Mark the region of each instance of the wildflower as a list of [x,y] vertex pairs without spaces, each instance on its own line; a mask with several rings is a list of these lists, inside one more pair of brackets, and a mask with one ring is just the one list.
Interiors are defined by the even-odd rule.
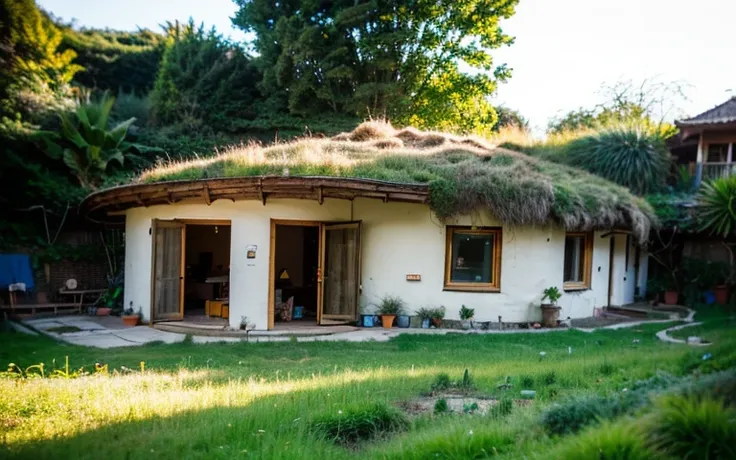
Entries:
[[265,433],[265,430],[260,429],[259,428],[258,433]]
[[341,415],[342,415],[342,410],[338,410],[338,414]]
[[546,352],[542,351],[538,354],[542,357],[544,357],[546,354]]
[[473,431],[471,429],[468,433],[469,436],[472,436],[473,435]]
[[703,355],[702,360],[704,361],[709,359],[713,356],[712,355],[711,353],[707,353]]

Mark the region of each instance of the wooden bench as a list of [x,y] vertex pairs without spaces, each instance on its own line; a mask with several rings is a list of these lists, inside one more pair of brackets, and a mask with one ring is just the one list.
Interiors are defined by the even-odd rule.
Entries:
[[77,303],[48,303],[46,304],[15,304],[13,305],[0,307],[0,311],[9,312],[12,316],[16,313],[25,314],[30,310],[30,315],[35,316],[37,310],[42,310],[53,309],[53,314],[57,315],[60,309],[68,309],[68,311],[76,311],[77,313],[81,313],[81,306]]

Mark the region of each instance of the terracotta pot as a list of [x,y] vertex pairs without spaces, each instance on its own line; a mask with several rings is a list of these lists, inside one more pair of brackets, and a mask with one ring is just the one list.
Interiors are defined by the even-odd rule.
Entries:
[[542,322],[544,327],[553,328],[557,327],[557,322],[559,317],[559,313],[561,308],[557,306],[549,304],[544,304],[541,306],[543,319]]
[[111,309],[112,308],[104,307],[99,307],[98,309],[97,307],[96,314],[98,316],[106,316],[110,315]]
[[123,315],[122,318],[123,322],[125,326],[136,326],[139,324],[140,318],[138,315]]
[[381,315],[381,319],[383,328],[391,328],[396,317],[396,315]]
[[432,325],[436,327],[436,328],[440,328],[442,324],[442,319],[440,318],[431,318],[430,320]]
[[678,301],[678,292],[676,291],[665,291],[664,294],[664,303],[667,305],[677,305]]
[[716,303],[720,305],[725,305],[728,301],[729,289],[727,285],[714,286],[713,290],[715,298]]

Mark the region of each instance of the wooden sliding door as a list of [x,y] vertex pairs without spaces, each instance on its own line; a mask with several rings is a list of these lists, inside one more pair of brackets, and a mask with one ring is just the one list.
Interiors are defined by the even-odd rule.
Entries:
[[172,221],[154,220],[152,226],[152,287],[151,322],[166,320],[181,320],[183,316],[184,284],[184,251],[186,226],[182,222]]
[[360,222],[348,222],[346,223],[323,224],[322,229],[320,253],[322,280],[320,284],[320,311],[319,320],[320,324],[329,324],[346,323],[354,321],[358,318],[359,310],[359,298],[361,289]]

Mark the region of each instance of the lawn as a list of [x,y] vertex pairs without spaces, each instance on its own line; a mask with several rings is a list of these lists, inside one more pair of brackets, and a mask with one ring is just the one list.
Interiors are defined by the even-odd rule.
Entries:
[[[666,326],[658,324],[591,333],[568,331],[540,334],[416,336],[403,335],[387,343],[302,343],[152,344],[148,346],[103,350],[66,345],[44,337],[34,337],[11,332],[0,332],[0,362],[25,367],[44,362],[44,373],[63,368],[68,357],[70,368],[94,371],[96,363],[108,366],[109,372],[77,378],[0,379],[0,426],[3,436],[0,458],[88,458],[92,459],[179,458],[317,458],[321,459],[362,458],[553,458],[572,441],[549,436],[539,424],[540,412],[552,403],[576,396],[613,394],[664,371],[677,376],[699,371],[736,366],[736,336],[724,328],[712,330],[711,360],[702,361],[703,349],[659,342],[653,334]],[[504,399],[505,394],[517,399],[520,389],[536,390],[536,398],[530,405],[515,405],[501,416],[456,414],[403,414],[403,407],[431,389],[439,374],[447,374],[451,380],[461,380],[466,369],[477,394]],[[339,445],[328,429],[333,422],[339,431],[354,425],[377,436],[367,441]],[[398,423],[385,430],[370,414],[383,411],[386,421],[399,412]]]

